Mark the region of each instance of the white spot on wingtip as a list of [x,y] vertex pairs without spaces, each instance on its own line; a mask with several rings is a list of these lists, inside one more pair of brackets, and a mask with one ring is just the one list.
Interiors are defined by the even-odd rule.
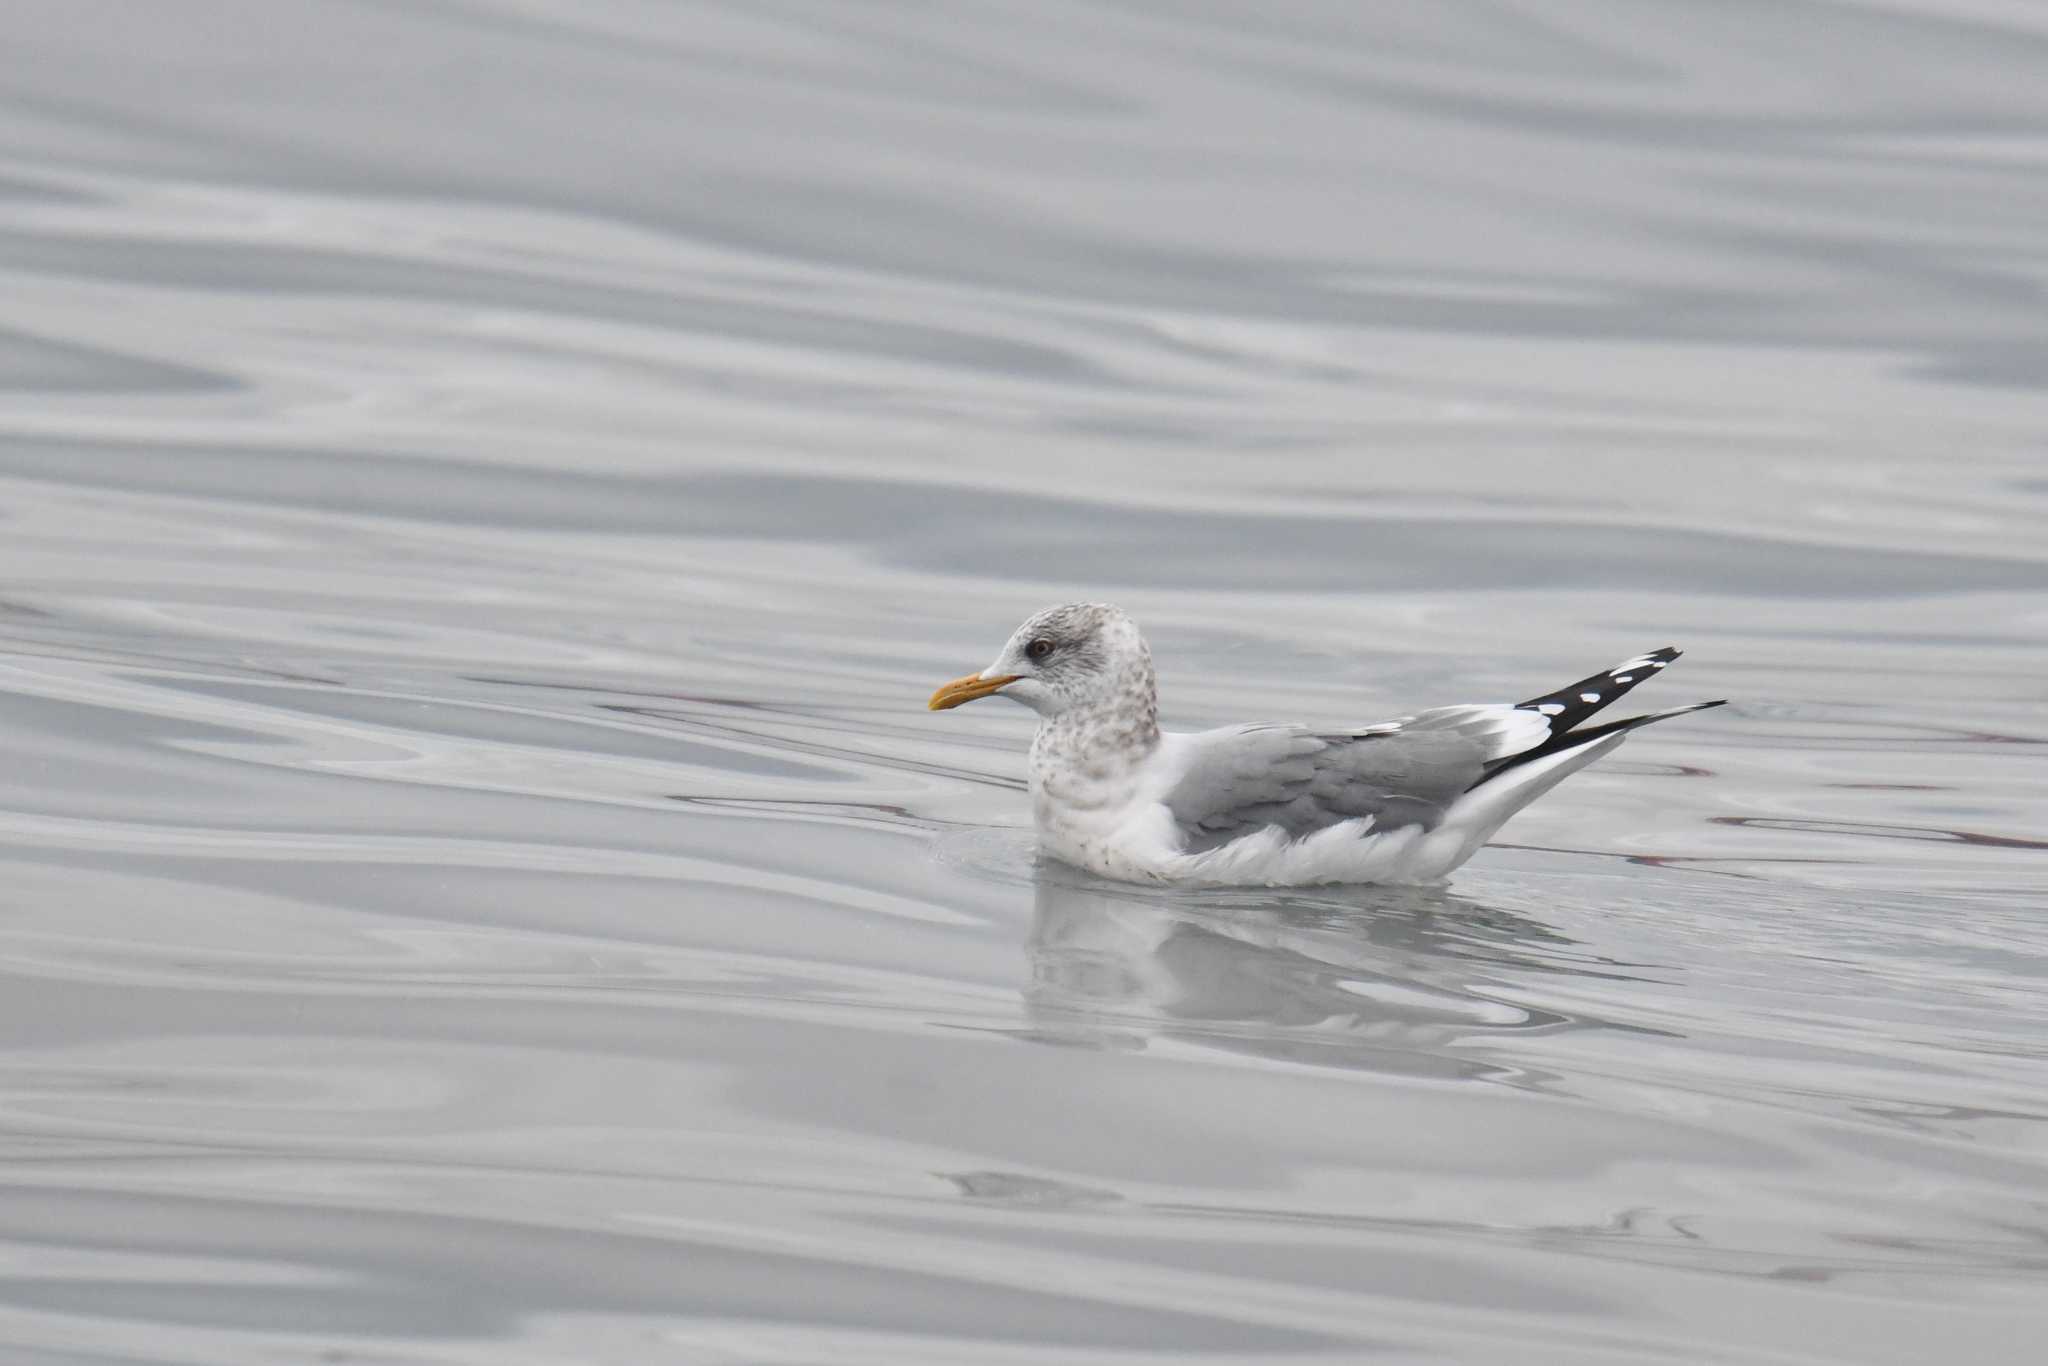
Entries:
[[1631,684],[1634,680],[1633,675],[1623,674],[1613,675],[1614,681],[1620,684]]
[[1596,692],[1582,692],[1579,696],[1581,701],[1589,703],[1598,702],[1601,696]]
[[1664,660],[1652,660],[1650,663],[1651,667],[1657,669],[1664,669],[1670,661]]

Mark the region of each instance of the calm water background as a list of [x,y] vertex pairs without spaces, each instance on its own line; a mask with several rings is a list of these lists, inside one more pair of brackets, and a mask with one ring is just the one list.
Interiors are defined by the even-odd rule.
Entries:
[[[1161,1360],[1617,1363],[2033,1363],[2048,1321],[2048,14],[2022,0],[1487,3],[656,3],[652,0],[10,0],[0,32],[0,1361],[15,1363],[1130,1363]],[[1524,696],[1668,639],[1691,651],[1649,700],[1736,699],[1646,735],[1515,822],[1444,891],[1142,894],[1034,865],[1020,785],[1027,714],[996,704],[928,716],[930,687],[985,662],[1025,610],[1075,596],[1121,601],[1153,635],[1171,723],[1372,720],[1422,703]]]

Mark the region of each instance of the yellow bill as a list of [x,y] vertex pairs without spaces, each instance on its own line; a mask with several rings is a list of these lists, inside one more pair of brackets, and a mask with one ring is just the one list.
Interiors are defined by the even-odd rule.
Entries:
[[1011,675],[988,678],[975,674],[953,680],[940,687],[932,696],[928,705],[931,710],[946,710],[992,694],[1022,676]]

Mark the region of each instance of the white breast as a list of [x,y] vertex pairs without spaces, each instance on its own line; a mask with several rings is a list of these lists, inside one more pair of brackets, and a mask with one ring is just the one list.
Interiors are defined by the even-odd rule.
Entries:
[[1029,775],[1035,822],[1043,852],[1067,862],[1119,880],[1166,881],[1174,879],[1173,861],[1180,858],[1178,834],[1167,808],[1157,799],[1161,789],[1158,751],[1124,760],[1097,753],[1080,758],[1043,732],[1032,748]]

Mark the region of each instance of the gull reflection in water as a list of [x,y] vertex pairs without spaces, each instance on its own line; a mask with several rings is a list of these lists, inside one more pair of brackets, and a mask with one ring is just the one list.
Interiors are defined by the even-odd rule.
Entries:
[[1589,961],[1570,939],[1522,916],[1434,888],[1318,888],[1296,892],[1164,890],[1114,884],[1047,862],[1038,867],[1026,1002],[1036,1040],[1073,1046],[1139,1048],[1166,1038],[1295,1062],[1450,1078],[1496,1077],[1526,1070],[1482,1057],[1484,1040],[1607,1025],[1520,1001],[1532,981],[1560,973],[1628,976],[1620,966]]

